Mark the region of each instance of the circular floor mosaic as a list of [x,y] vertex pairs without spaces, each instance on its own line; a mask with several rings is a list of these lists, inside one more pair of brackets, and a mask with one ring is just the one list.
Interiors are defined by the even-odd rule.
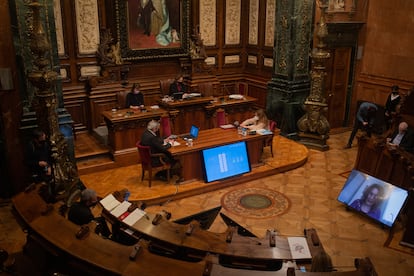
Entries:
[[288,198],[279,192],[263,188],[244,188],[227,192],[221,199],[222,206],[228,211],[241,216],[252,218],[267,218],[283,214],[290,208],[290,202]]

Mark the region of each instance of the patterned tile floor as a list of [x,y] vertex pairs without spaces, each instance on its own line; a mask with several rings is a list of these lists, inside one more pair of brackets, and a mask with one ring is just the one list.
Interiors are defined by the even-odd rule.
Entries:
[[[379,275],[407,276],[414,275],[414,256],[385,247],[384,243],[388,236],[389,230],[353,212],[347,211],[343,205],[336,200],[338,194],[346,180],[344,174],[352,169],[357,153],[356,142],[351,149],[343,150],[350,133],[347,132],[331,135],[328,141],[331,150],[323,152],[309,149],[308,162],[301,167],[287,172],[267,177],[239,185],[238,188],[253,187],[260,187],[273,190],[284,194],[291,202],[291,206],[288,212],[276,217],[260,219],[251,219],[228,212],[223,208],[222,212],[239,223],[258,236],[263,237],[268,229],[276,229],[282,235],[303,235],[303,228],[315,228],[327,252],[331,255],[335,267],[339,270],[349,270],[353,268],[355,257],[370,257]],[[230,187],[221,190],[174,201],[167,202],[161,206],[150,206],[147,211],[154,212],[164,209],[173,214],[173,220],[205,210],[219,206],[223,195],[235,187]],[[0,210],[0,247],[6,248],[10,252],[20,251],[25,241],[25,236],[10,213],[11,207],[6,203]],[[209,230],[215,232],[222,232],[227,228],[219,215]],[[292,149],[274,149],[289,153]]]

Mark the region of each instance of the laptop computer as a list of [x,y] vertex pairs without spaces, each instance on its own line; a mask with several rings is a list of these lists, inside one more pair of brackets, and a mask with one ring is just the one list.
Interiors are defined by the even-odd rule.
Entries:
[[183,94],[185,93],[180,92],[176,92],[174,93],[173,94],[173,99],[175,100],[179,100],[183,98]]
[[191,139],[196,139],[198,137],[199,129],[199,128],[194,125],[192,125],[190,131],[190,133],[182,136],[182,137],[184,140]]

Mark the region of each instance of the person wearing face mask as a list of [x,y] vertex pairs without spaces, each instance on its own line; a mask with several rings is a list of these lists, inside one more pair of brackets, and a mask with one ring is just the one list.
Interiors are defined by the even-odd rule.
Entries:
[[392,87],[391,92],[387,98],[387,100],[385,106],[385,120],[387,129],[389,129],[392,125],[393,119],[393,115],[395,115],[397,110],[397,107],[401,100],[401,96],[399,94],[399,86],[395,85],[393,86]]
[[45,132],[39,129],[35,129],[32,134],[32,138],[27,147],[26,152],[26,162],[31,171],[32,177],[35,182],[41,182],[43,181],[48,182],[52,177],[52,166],[51,149],[49,141],[47,139]]
[[130,92],[127,94],[126,99],[126,107],[129,108],[136,109],[143,108],[144,106],[144,97],[142,93],[140,91],[140,84],[138,83],[134,83],[132,87]]
[[255,112],[255,116],[244,121],[240,124],[241,127],[246,128],[250,130],[256,130],[265,129],[269,129],[269,121],[263,109],[259,109]]
[[177,98],[177,95],[180,95],[181,98],[185,98],[187,95],[187,87],[184,83],[184,79],[183,75],[180,75],[176,77],[174,82],[170,85],[169,90],[169,95],[175,98]]

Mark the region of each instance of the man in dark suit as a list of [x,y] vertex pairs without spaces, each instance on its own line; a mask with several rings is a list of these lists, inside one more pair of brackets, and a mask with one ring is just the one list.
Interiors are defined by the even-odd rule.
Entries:
[[397,107],[399,104],[401,100],[401,96],[399,94],[399,86],[395,85],[392,88],[391,92],[387,98],[387,100],[385,106],[385,114],[384,114],[386,122],[387,129],[391,128],[393,117],[397,111]]
[[351,148],[353,140],[359,128],[360,129],[366,132],[368,137],[371,137],[371,134],[372,130],[375,120],[376,113],[378,109],[378,108],[374,103],[368,102],[364,102],[360,104],[355,120],[352,132],[351,133],[348,143],[345,147],[346,148]]
[[387,138],[387,142],[388,146],[395,149],[396,148],[400,148],[408,152],[414,153],[414,137],[413,132],[412,130],[408,128],[408,124],[405,122],[401,122],[399,125],[398,130],[397,130],[391,135],[392,136]]
[[[160,127],[160,123],[152,119],[148,124],[146,129],[143,133],[141,137],[141,142],[140,140],[141,145],[150,147],[152,153],[164,153],[165,157],[164,161],[171,164],[171,175],[176,174],[179,178],[176,182],[180,182],[183,180],[181,176],[181,166],[179,161],[175,159],[172,155],[168,150],[171,146],[170,139],[163,139],[157,135]],[[165,170],[164,172],[160,172],[156,174],[157,179],[166,180],[166,174]],[[153,165],[158,166],[160,162],[159,158],[152,158]]]

